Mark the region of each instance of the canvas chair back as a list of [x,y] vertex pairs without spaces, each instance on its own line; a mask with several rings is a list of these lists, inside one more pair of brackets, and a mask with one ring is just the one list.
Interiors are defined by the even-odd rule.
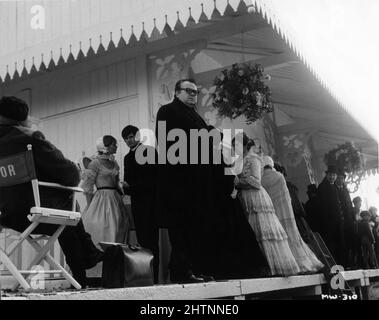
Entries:
[[0,188],[5,187],[9,187],[30,182],[32,183],[33,193],[34,198],[36,206],[40,207],[40,200],[38,182],[36,174],[32,149],[31,145],[28,145],[26,151],[22,152],[12,155],[0,158]]

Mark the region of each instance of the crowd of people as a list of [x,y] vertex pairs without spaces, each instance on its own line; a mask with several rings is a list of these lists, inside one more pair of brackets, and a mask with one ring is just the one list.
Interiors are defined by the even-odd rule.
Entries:
[[346,175],[343,171],[333,166],[329,166],[324,179],[317,188],[315,184],[309,184],[307,193],[309,198],[304,207],[306,212],[308,222],[313,231],[320,233],[327,246],[337,263],[347,269],[362,269],[378,268],[379,246],[378,242],[379,228],[379,221],[376,208],[372,206],[367,210],[362,210],[362,199],[358,196],[351,200],[350,194],[345,183]]
[[[80,184],[86,196],[87,205],[82,211],[82,221],[75,227],[66,227],[59,240],[74,277],[83,285],[87,285],[87,277],[101,277],[101,264],[103,254],[99,247],[100,242],[129,243],[131,232],[135,230],[139,244],[154,254],[154,281],[158,284],[159,266],[159,228],[167,228],[171,245],[170,280],[175,283],[205,282],[213,280],[320,273],[325,267],[308,244],[307,228],[302,228],[305,217],[313,231],[319,232],[338,263],[350,267],[377,267],[378,237],[379,224],[376,220],[376,208],[361,212],[359,199],[354,199],[354,207],[344,182],[345,176],[332,167],[328,168],[325,179],[317,188],[314,184],[308,187],[309,200],[304,206],[299,199],[297,187],[287,180],[285,169],[255,147],[254,141],[244,133],[233,139],[231,144],[233,151],[242,150],[242,172],[234,175],[226,175],[225,170],[233,166],[222,158],[220,163],[210,161],[207,165],[201,162],[205,153],[212,155],[222,139],[209,138],[208,149],[199,148],[195,156],[188,151],[184,156],[185,162],[158,164],[158,162],[141,164],[136,155],[150,153],[157,159],[160,151],[169,156],[170,149],[177,141],[168,138],[164,140],[164,146],[159,145],[161,132],[156,130],[157,148],[146,145],[138,139],[139,128],[128,124],[119,134],[130,149],[124,158],[124,178],[120,179],[120,167],[114,156],[117,151],[117,138],[107,134],[96,141],[97,154],[90,158],[84,157],[78,166],[69,160],[38,131],[32,131],[27,124],[28,107],[24,101],[14,97],[3,97],[0,101],[0,157],[25,150],[27,144],[32,144],[38,179],[72,186]],[[196,83],[189,78],[176,82],[174,101],[158,109],[157,122],[165,122],[166,136],[172,129],[181,129],[189,139],[191,130],[215,130],[201,118],[196,109],[198,90]],[[0,190],[0,224],[22,232],[30,223],[26,217],[33,203],[32,192],[27,184]],[[64,210],[68,205],[68,195],[57,190],[53,195],[41,188],[44,204]],[[131,209],[123,203],[124,194],[131,196]],[[42,226],[41,232],[49,234],[53,229]],[[25,194],[23,201],[15,201],[20,193]]]

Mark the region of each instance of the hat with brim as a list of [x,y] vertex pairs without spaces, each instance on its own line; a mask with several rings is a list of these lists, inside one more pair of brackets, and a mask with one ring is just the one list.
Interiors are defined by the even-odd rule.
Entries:
[[326,173],[331,173],[338,174],[338,171],[336,166],[332,165],[330,165],[325,172]]

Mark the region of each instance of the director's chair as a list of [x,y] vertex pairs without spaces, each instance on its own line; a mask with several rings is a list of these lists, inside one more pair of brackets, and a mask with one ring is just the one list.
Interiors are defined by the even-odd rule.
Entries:
[[[83,192],[82,188],[72,187],[68,187],[58,184],[38,181],[36,174],[32,150],[32,146],[28,145],[26,151],[6,157],[0,158],[0,188],[4,187],[8,187],[31,182],[35,206],[30,208],[28,218],[31,222],[30,226],[23,232],[20,235],[17,240],[11,243],[8,248],[0,249],[0,260],[14,277],[16,278],[17,282],[13,289],[15,289],[20,285],[26,290],[32,289],[29,282],[31,275],[36,272],[29,269],[45,260],[55,270],[43,271],[47,274],[55,274],[60,273],[77,289],[81,289],[80,284],[48,253],[66,226],[74,226],[78,224],[81,217],[80,213],[75,211],[76,207],[76,192]],[[72,191],[73,196],[72,211],[41,207],[39,186]],[[22,245],[25,240],[37,251],[37,254],[26,270],[18,270],[9,257]],[[59,226],[52,236],[38,235],[32,235],[33,232],[40,223],[53,224]],[[38,243],[39,240],[48,240],[43,246]],[[26,278],[22,274],[30,274]],[[2,227],[0,225],[0,232]]]

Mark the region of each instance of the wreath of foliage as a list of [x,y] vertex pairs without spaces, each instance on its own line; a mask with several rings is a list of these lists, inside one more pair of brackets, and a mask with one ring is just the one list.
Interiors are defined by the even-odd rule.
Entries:
[[333,165],[347,173],[355,173],[362,170],[364,167],[364,160],[361,151],[355,146],[353,142],[348,142],[338,145],[337,147],[329,151],[324,157],[324,161],[327,166]]
[[218,112],[219,116],[234,119],[244,114],[246,120],[246,124],[250,124],[262,118],[264,113],[268,113],[273,111],[273,106],[271,98],[271,91],[265,82],[271,79],[270,75],[264,75],[264,69],[262,65],[257,64],[253,65],[244,63],[245,64],[233,64],[231,68],[222,70],[221,75],[214,80],[215,90],[212,96],[213,100],[212,105]]

